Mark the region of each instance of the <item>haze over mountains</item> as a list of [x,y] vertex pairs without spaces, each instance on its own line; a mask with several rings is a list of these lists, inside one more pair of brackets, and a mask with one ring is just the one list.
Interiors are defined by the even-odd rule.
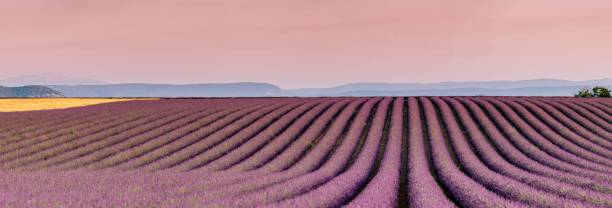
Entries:
[[10,87],[14,87],[32,85],[87,85],[99,85],[110,84],[104,81],[92,79],[84,78],[77,78],[73,77],[65,76],[61,74],[51,73],[44,73],[42,74],[34,74],[14,77],[4,78],[5,79],[0,78],[0,85]]
[[612,87],[612,79],[606,79],[579,81],[573,81],[553,79],[541,79],[514,81],[488,81],[466,82],[416,83],[353,83],[327,88],[281,89],[280,87],[266,83],[249,82],[214,84],[154,84],[142,83],[110,84],[106,82],[92,79],[74,78],[58,75],[42,74],[44,75],[34,75],[5,79],[0,79],[0,85],[7,86],[36,85],[44,85],[68,97],[270,97],[293,96],[417,96],[421,95],[458,96],[482,95],[503,96],[572,96],[579,88],[598,86]]
[[229,83],[225,84],[190,84],[182,85],[160,84],[121,84],[99,85],[78,85],[74,86],[62,85],[52,85],[48,87],[61,92],[68,97],[264,97],[287,96],[282,90],[274,85],[263,83]]
[[444,95],[497,95],[520,96],[566,96],[571,95],[580,88],[596,86],[612,86],[612,79],[605,79],[581,81],[573,81],[553,79],[535,79],[533,80],[509,81],[483,81],[461,82],[420,83],[354,83],[328,88],[294,89],[285,91],[292,94],[305,95],[326,95],[361,96],[380,96],[384,95],[391,96]]

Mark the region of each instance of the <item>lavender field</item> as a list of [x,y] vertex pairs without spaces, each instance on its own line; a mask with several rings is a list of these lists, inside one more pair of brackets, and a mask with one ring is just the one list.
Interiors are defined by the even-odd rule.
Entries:
[[0,207],[341,207],[484,207],[612,207],[612,99],[584,98],[500,97],[357,97],[353,98],[266,98],[138,100],[59,110],[0,113]]

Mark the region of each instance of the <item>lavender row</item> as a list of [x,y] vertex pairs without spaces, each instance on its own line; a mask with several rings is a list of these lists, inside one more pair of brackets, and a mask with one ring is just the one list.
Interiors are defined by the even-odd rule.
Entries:
[[554,118],[549,115],[542,109],[530,103],[526,103],[512,100],[509,104],[515,106],[521,106],[517,109],[528,117],[525,120],[529,122],[553,143],[574,154],[590,160],[607,166],[612,167],[612,160],[607,158],[612,158],[612,152],[601,147],[581,137],[560,123]]
[[550,113],[551,112],[563,123],[569,128],[586,138],[597,144],[602,146],[608,149],[608,150],[612,150],[612,141],[605,139],[608,138],[612,138],[612,134],[576,112],[568,107],[557,102],[536,101],[532,101],[540,106],[540,107],[548,109]]
[[[329,121],[319,120],[314,123],[312,128],[310,128],[294,143],[278,156],[271,161],[259,168],[242,173],[233,171],[229,174],[224,171],[214,173],[204,174],[212,178],[216,176],[223,176],[223,177],[211,180],[206,180],[202,183],[195,186],[190,192],[200,192],[212,189],[220,188],[226,188],[226,190],[216,190],[216,193],[232,192],[232,189],[238,189],[241,185],[239,183],[249,178],[266,177],[266,181],[259,182],[260,186],[265,186],[266,182],[282,181],[286,178],[305,173],[318,167],[320,161],[331,151],[338,138],[342,133],[343,130],[348,123],[349,119],[359,105],[364,102],[363,98],[350,103],[330,125],[331,127],[325,132],[316,132],[323,131],[323,126]],[[309,146],[320,136],[323,136],[315,145],[312,150],[308,151]],[[255,184],[250,187],[257,187]],[[270,173],[272,172],[280,172],[278,173]]]
[[143,137],[146,135],[152,138],[160,135],[169,129],[176,128],[194,120],[198,117],[212,112],[204,111],[200,111],[196,112],[191,112],[187,114],[172,114],[146,124],[131,129],[126,131],[101,140],[94,140],[87,142],[82,146],[71,151],[67,151],[62,154],[34,165],[30,165],[32,168],[37,169],[52,167],[57,170],[60,164],[65,165],[72,160],[79,159],[83,159],[90,153],[98,151],[103,148],[109,146],[128,140],[133,139],[136,137]]
[[408,196],[399,196],[401,167],[402,163],[401,158],[402,151],[403,131],[404,123],[403,125],[404,102],[404,98],[396,98],[393,103],[391,114],[391,120],[387,132],[387,144],[384,145],[384,150],[381,163],[377,173],[369,173],[375,174],[371,180],[356,197],[347,204],[348,207],[396,207],[400,206],[399,202],[399,198]]
[[226,138],[242,130],[251,123],[276,109],[280,105],[273,105],[256,111],[238,119],[234,122],[230,120],[231,124],[225,124],[223,128],[207,137],[201,139],[177,151],[171,153],[145,167],[150,170],[155,170],[169,168],[173,167],[190,159],[195,156],[199,155],[200,153],[204,152],[213,146],[221,142]]
[[[55,146],[64,144],[64,142],[79,138],[80,134],[84,136],[88,136],[100,131],[104,131],[106,128],[114,126],[112,124],[118,125],[124,122],[137,121],[142,118],[148,117],[145,113],[142,112],[115,118],[110,120],[101,120],[106,122],[101,125],[93,125],[81,130],[80,132],[75,131],[60,135],[56,137],[50,137],[48,138],[43,136],[20,141],[20,142],[11,144],[3,147],[3,153],[0,157],[0,161],[4,162],[18,158],[22,156],[34,153],[42,149],[55,147]],[[108,122],[112,122],[110,126]]]
[[[301,160],[292,168],[285,171],[255,180],[245,182],[219,190],[214,190],[210,193],[206,192],[200,197],[203,202],[210,206],[247,207],[265,203],[269,203],[288,198],[300,193],[306,192],[331,179],[345,167],[350,160],[354,150],[361,138],[361,134],[367,122],[373,107],[379,100],[377,99],[371,99],[365,103],[351,124],[348,131],[341,140],[337,137],[330,139],[324,138],[317,147],[321,147],[309,153],[305,160]],[[345,129],[333,129],[334,134],[329,135],[334,136],[338,135]],[[238,196],[234,195],[256,190],[258,191]],[[339,144],[335,144],[340,141],[342,142]],[[225,190],[228,192],[220,193]],[[215,195],[218,193],[223,195]]]
[[[112,156],[104,158],[94,163],[89,164],[87,167],[89,169],[100,169],[112,167],[119,164],[123,163],[133,158],[141,155],[153,150],[158,147],[164,144],[164,140],[145,140],[144,143],[138,143],[134,146],[122,150],[121,152],[113,154]],[[235,112],[216,121],[212,124],[198,130],[198,131],[190,133],[190,138],[195,138],[199,139],[217,130],[222,128],[226,125],[233,122],[238,120],[244,116],[249,115],[254,112],[261,111],[261,109],[256,107],[246,108],[240,111]],[[274,106],[268,108],[273,108]]]
[[[515,103],[507,103],[494,99],[490,102],[497,106],[511,118],[519,129],[528,135],[532,142],[546,151],[550,154],[574,164],[588,169],[604,173],[608,172],[612,173],[612,169],[597,157],[588,157],[592,155],[582,149],[575,148],[571,144],[542,123],[538,121],[536,117],[531,114],[522,106]],[[568,145],[566,146],[561,146],[561,144]]]
[[243,161],[247,158],[254,158],[253,154],[260,153],[265,153],[270,154],[274,152],[277,143],[283,142],[287,142],[291,139],[296,137],[299,131],[307,127],[308,123],[319,115],[333,103],[328,101],[307,110],[301,109],[287,114],[277,121],[273,123],[267,128],[247,141],[243,141],[236,145],[223,145],[224,148],[219,148],[215,150],[211,150],[208,152],[216,151],[219,156],[209,163],[201,166],[198,170],[201,172],[213,172],[226,169],[239,162]]
[[[383,138],[386,117],[389,105],[392,101],[391,98],[386,98],[378,105],[373,119],[367,132],[363,146],[360,151],[353,154],[358,154],[349,166],[344,172],[339,172],[332,178],[315,189],[309,191],[300,195],[270,205],[270,207],[336,207],[351,199],[351,196],[359,194],[359,188],[368,177],[377,157]],[[300,182],[300,179],[308,181],[319,178],[317,174],[310,174],[305,177],[297,178],[296,182]],[[376,204],[380,207],[389,206],[388,204]],[[399,183],[395,183],[390,187],[394,193],[393,185],[399,186]],[[390,201],[395,202],[394,197]]]
[[26,133],[15,134],[10,138],[3,140],[4,146],[2,153],[4,153],[33,144],[39,143],[51,139],[72,134],[77,132],[81,132],[112,121],[115,120],[120,120],[137,114],[144,115],[144,112],[140,111],[134,112],[109,114],[111,113],[103,113],[84,119],[77,119],[74,121],[69,120],[58,124],[44,127],[40,127],[34,130],[30,130]]
[[[550,138],[542,134],[545,133],[553,133],[551,132],[541,132],[532,126],[532,122],[527,121],[522,116],[529,115],[524,108],[519,108],[522,106],[516,105],[509,106],[501,101],[493,99],[488,99],[486,100],[498,108],[499,108],[501,112],[508,116],[509,120],[512,121],[513,125],[519,129],[531,142],[552,156],[565,161],[574,165],[580,167],[593,171],[604,173],[607,172],[608,168],[573,154],[562,147],[558,146],[549,140]],[[523,111],[516,112],[513,107],[518,108]],[[530,120],[535,120],[534,116],[529,116]]]
[[579,201],[565,199],[551,193],[536,189],[527,184],[489,168],[478,156],[472,149],[471,145],[468,141],[469,137],[462,132],[476,132],[479,130],[475,128],[463,130],[460,126],[447,103],[437,98],[433,98],[441,115],[444,124],[444,128],[448,134],[448,140],[461,166],[465,173],[486,187],[514,201],[521,201],[531,206],[546,207],[559,207],[563,206],[580,207],[589,207],[589,204],[584,204]]
[[574,175],[581,176],[597,181],[607,183],[612,183],[612,180],[609,179],[606,174],[585,168],[582,165],[569,162],[565,159],[556,157],[550,154],[544,149],[538,145],[534,145],[529,137],[535,137],[536,133],[533,131],[529,131],[523,135],[521,128],[510,121],[517,122],[517,116],[507,119],[501,112],[497,110],[493,104],[480,99],[470,99],[479,105],[489,114],[491,119],[495,122],[500,129],[508,138],[515,147],[520,150],[520,152],[539,162],[555,169],[570,173]]
[[[296,124],[288,129],[286,134],[280,136],[265,146],[261,148],[249,151],[257,151],[252,155],[237,162],[230,167],[222,167],[225,169],[229,169],[230,171],[239,172],[256,169],[263,166],[285,152],[299,152],[290,150],[291,149],[296,149],[304,151],[307,147],[315,144],[313,143],[323,130],[326,124],[331,121],[332,117],[338,113],[342,108],[348,104],[349,99],[336,101],[311,123],[306,119],[299,118],[301,119],[295,122]],[[279,161],[286,161],[292,159],[283,159]],[[298,135],[300,131],[304,131],[302,134]],[[242,145],[250,149],[250,146]],[[294,157],[300,154],[292,154]],[[296,138],[292,142],[292,138]]]
[[214,160],[220,163],[225,163],[225,160],[219,158],[229,151],[233,149],[238,145],[243,143],[247,146],[258,147],[263,143],[273,138],[284,130],[290,122],[300,116],[305,112],[311,109],[320,103],[318,101],[314,101],[299,106],[291,105],[284,106],[273,112],[252,123],[245,128],[241,130],[205,151],[174,167],[173,169],[182,170],[190,170],[202,168],[214,168],[214,166],[207,166]]
[[575,109],[583,109],[581,110],[577,110],[587,116],[601,125],[608,130],[612,132],[612,114],[608,111],[602,109],[603,106],[595,107],[597,106],[590,105],[582,102],[576,101],[574,102],[564,100],[560,102],[569,103],[569,106],[573,107]]
[[154,120],[162,118],[167,114],[155,114],[144,117],[139,117],[124,121],[115,121],[107,126],[101,125],[99,130],[97,129],[92,132],[87,132],[87,134],[82,137],[77,134],[73,135],[68,135],[64,137],[58,138],[34,145],[32,145],[28,152],[22,151],[18,151],[20,157],[18,157],[10,161],[6,161],[5,164],[8,167],[14,167],[21,166],[52,157],[74,148],[77,148],[90,142],[108,138],[109,137],[123,132],[138,126],[143,125]]
[[[179,115],[180,119],[170,120],[164,119],[168,124],[126,139],[119,137],[110,140],[106,140],[99,143],[91,143],[89,148],[84,148],[81,153],[85,153],[76,158],[74,158],[70,161],[66,162],[51,168],[61,170],[83,167],[96,168],[101,168],[106,166],[99,166],[95,164],[102,160],[125,151],[136,151],[135,147],[154,140],[173,140],[182,135],[185,135],[197,128],[202,128],[232,112],[238,111],[234,108],[222,108],[218,105],[203,109],[202,113],[196,113],[185,116]],[[249,109],[250,105],[244,105],[243,108]],[[159,121],[155,123],[164,123]]]
[[[466,119],[468,116],[464,109],[469,111],[474,115],[470,115],[477,123],[481,125],[482,133],[488,135],[488,142],[482,140],[486,139],[473,139],[475,146],[484,148],[493,149],[505,158],[514,166],[521,168],[531,173],[555,179],[562,182],[594,190],[598,190],[604,193],[612,191],[611,187],[602,186],[598,181],[579,175],[573,175],[576,173],[582,173],[571,168],[565,168],[562,162],[553,160],[548,161],[544,154],[539,154],[535,149],[527,152],[521,152],[521,147],[526,139],[522,139],[518,136],[505,136],[503,132],[508,130],[507,126],[499,130],[495,124],[475,102],[461,98],[456,98],[451,101],[456,100],[462,104],[451,102],[454,108],[459,111],[459,115],[465,118],[463,122],[474,129],[477,128],[470,124],[470,120]],[[497,163],[503,162],[503,160],[498,160],[482,157],[488,161],[490,160]],[[478,131],[469,133],[479,135]],[[500,122],[500,125],[504,125],[508,122]],[[515,147],[513,142],[520,146]],[[502,118],[496,122],[504,121]],[[492,154],[491,157],[495,157],[496,154]],[[510,168],[512,166],[504,165]],[[490,146],[483,143],[489,144],[490,141]]]
[[[150,135],[147,131],[147,135],[140,138],[136,138],[119,144],[121,150],[112,157],[117,158],[114,162],[109,162],[104,165],[97,166],[97,168],[111,167],[114,169],[128,170],[140,167],[168,154],[165,150],[166,145],[174,142],[200,129],[207,129],[217,122],[229,116],[235,115],[234,113],[246,113],[239,116],[252,112],[263,106],[241,106],[246,111],[238,111],[238,109],[228,108],[224,110],[215,112],[205,116],[199,116],[191,118],[184,124],[179,124],[160,128],[156,134]],[[109,159],[104,158],[100,160],[105,160],[109,161]],[[158,151],[162,154],[155,155]],[[118,149],[116,147],[111,149]]]
[[420,98],[420,102],[423,107],[431,149],[431,153],[434,167],[440,179],[448,190],[453,196],[462,206],[478,208],[493,207],[528,207],[526,205],[509,200],[497,194],[463,173],[458,164],[454,160],[449,150],[443,130],[438,120],[435,108],[429,99],[425,98]]

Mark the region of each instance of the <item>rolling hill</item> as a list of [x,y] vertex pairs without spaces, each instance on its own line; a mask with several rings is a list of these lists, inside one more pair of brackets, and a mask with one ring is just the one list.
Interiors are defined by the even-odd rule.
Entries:
[[12,87],[6,87],[0,86],[0,97],[16,97],[35,98],[58,97],[65,97],[62,93],[54,90],[50,88],[43,86],[34,86]]

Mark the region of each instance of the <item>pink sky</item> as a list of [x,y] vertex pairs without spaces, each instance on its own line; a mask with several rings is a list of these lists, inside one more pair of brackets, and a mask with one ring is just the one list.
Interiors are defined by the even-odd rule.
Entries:
[[428,0],[183,0],[2,0],[0,6],[0,78],[29,74],[54,72],[75,77],[84,77],[115,82],[191,83],[252,81],[273,83],[285,88],[320,87],[360,81],[383,82],[423,82],[485,80],[511,80],[541,78],[556,78],[578,80],[612,77],[612,1],[606,0],[577,1],[573,0]]

